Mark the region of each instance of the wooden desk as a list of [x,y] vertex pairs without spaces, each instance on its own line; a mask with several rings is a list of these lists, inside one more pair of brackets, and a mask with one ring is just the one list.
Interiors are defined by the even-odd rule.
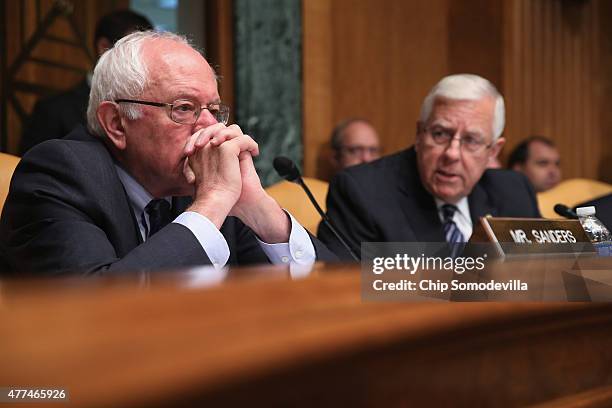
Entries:
[[[308,278],[290,280],[288,269],[267,267],[236,270],[224,284],[204,288],[188,272],[128,278],[34,282],[0,282],[0,386],[62,387],[69,391],[72,405],[92,407],[259,405],[309,406],[511,406],[546,403],[556,406],[574,406],[576,400],[589,406],[609,406],[612,402],[612,303],[367,303],[361,302],[359,266],[317,266]],[[530,261],[530,268],[545,267]]]

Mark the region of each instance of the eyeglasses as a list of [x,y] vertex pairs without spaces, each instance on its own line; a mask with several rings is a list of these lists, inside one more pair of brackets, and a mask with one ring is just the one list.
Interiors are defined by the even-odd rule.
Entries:
[[192,101],[183,99],[177,100],[172,103],[167,103],[143,101],[127,99],[116,99],[115,103],[132,103],[166,108],[170,119],[179,124],[191,125],[196,123],[202,111],[207,110],[212,114],[216,121],[227,125],[230,111],[229,106],[219,103],[212,103],[205,106],[198,106]]
[[466,134],[460,137],[456,136],[457,131],[453,129],[449,129],[438,127],[434,127],[432,128],[425,128],[424,131],[428,134],[435,145],[447,148],[455,139],[459,141],[461,149],[470,153],[478,153],[485,149],[490,148],[494,142],[487,144],[481,137],[469,134]]

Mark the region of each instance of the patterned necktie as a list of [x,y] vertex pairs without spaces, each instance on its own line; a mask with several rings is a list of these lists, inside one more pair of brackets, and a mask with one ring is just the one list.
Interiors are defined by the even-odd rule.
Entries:
[[161,199],[154,199],[149,202],[145,208],[145,210],[149,216],[149,224],[150,228],[147,237],[151,237],[153,235],[172,221],[172,216],[171,207],[167,200]]
[[442,206],[443,220],[444,218],[443,228],[445,236],[446,241],[451,245],[451,256],[454,258],[460,253],[463,247],[462,243],[465,243],[465,238],[454,221],[453,222],[453,217],[456,211],[458,210],[456,206],[450,204],[446,204]]

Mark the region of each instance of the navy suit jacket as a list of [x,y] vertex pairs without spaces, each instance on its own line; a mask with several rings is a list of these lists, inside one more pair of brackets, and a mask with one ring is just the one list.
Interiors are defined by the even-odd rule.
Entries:
[[[51,140],[35,146],[21,160],[14,174],[0,221],[0,254],[4,256],[8,269],[20,273],[29,272],[60,273],[65,272],[96,273],[104,271],[151,270],[185,267],[212,263],[191,231],[183,225],[171,223],[143,243],[129,200],[115,169],[113,159],[104,144],[79,127],[63,139]],[[256,240],[254,233],[237,218],[228,217],[221,229],[230,249],[229,265],[265,263],[269,261]],[[331,260],[335,258],[317,239],[312,237],[318,259]],[[176,215],[186,209],[192,199],[183,197],[172,200]]]
[[[413,147],[373,162],[348,168],[336,176],[331,182],[327,198],[327,213],[333,224],[345,234],[352,249],[359,254],[360,242],[445,242],[444,234],[434,198],[423,186],[418,173],[415,151]],[[516,172],[508,170],[486,170],[468,197],[471,218],[474,223],[484,215],[515,217],[540,217],[534,192],[526,177]],[[348,253],[327,227],[321,222],[317,236],[334,252],[343,259],[348,259]]]

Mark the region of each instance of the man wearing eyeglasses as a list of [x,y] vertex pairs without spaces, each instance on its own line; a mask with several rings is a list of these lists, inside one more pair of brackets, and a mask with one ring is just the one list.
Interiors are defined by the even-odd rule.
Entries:
[[50,141],[36,146],[24,156],[16,171],[0,223],[0,254],[4,253],[10,269],[18,273],[28,272],[97,274],[103,272],[152,270],[203,265],[222,266],[271,262],[281,264],[311,265],[317,257],[327,259],[332,255],[264,191],[255,170],[252,157],[258,154],[258,145],[236,125],[227,126],[230,109],[221,103],[217,88],[217,78],[206,60],[181,37],[170,33],[136,32],[122,39],[99,60],[94,72],[87,116],[89,132],[80,127],[63,139]]
[[[525,177],[517,173],[504,170],[486,170],[489,161],[498,155],[505,141],[502,137],[505,111],[503,98],[490,82],[476,75],[461,74],[445,77],[432,89],[423,102],[417,128],[415,146],[366,165],[349,168],[339,174],[331,183],[327,200],[328,216],[346,236],[351,247],[358,252],[361,242],[447,242],[454,244],[467,242],[479,217],[486,215],[516,217],[540,217],[533,190]],[[342,258],[348,258],[347,253],[325,225],[320,224],[318,237]]]
[[367,120],[359,118],[352,118],[342,122],[335,127],[332,133],[331,142],[331,146],[334,152],[335,167],[339,170],[362,163],[367,163],[380,158],[380,143],[378,134],[375,129]]

